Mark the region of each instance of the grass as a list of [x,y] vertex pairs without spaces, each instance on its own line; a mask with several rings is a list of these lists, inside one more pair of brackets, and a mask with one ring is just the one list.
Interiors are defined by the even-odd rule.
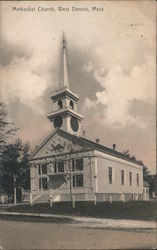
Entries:
[[61,218],[50,218],[42,217],[36,216],[38,217],[30,216],[25,216],[19,215],[21,216],[13,215],[8,215],[0,214],[0,220],[8,221],[12,221],[27,222],[34,222],[39,223],[44,222],[49,223],[53,222],[52,223],[62,224],[66,223],[64,224],[71,223],[72,221],[72,219],[64,218],[65,219]]
[[7,211],[14,212],[18,212],[25,213],[23,212],[32,213],[41,213],[58,214],[71,215],[80,216],[84,216],[100,218],[126,219],[147,220],[152,221],[156,221],[157,219],[157,201],[131,201],[126,203],[118,202],[114,202],[111,204],[108,202],[102,203],[104,202],[99,202],[95,206],[93,202],[76,202],[76,207],[74,208],[73,209],[70,202],[64,202],[54,203],[52,207],[49,206],[49,204],[34,204],[32,208],[30,205],[18,205],[15,207],[11,207],[7,209]]

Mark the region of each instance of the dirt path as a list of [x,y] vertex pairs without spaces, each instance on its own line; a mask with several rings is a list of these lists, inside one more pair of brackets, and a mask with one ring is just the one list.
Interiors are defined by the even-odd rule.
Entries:
[[111,230],[81,228],[66,224],[62,224],[39,222],[30,222],[10,221],[0,220],[0,249],[40,249],[128,249],[132,248],[139,249],[150,249],[155,248],[155,232],[150,233],[136,232],[127,232]]

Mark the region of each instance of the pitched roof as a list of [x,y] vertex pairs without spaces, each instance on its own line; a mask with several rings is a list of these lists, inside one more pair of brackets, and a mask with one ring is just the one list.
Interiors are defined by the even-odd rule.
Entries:
[[77,145],[81,146],[86,149],[97,150],[105,153],[128,161],[142,166],[143,165],[139,162],[129,158],[125,155],[124,154],[110,148],[95,142],[84,137],[74,135],[67,132],[61,129],[55,129],[39,146],[32,154],[30,157],[31,160],[35,155],[56,133],[61,136],[62,136],[70,141],[72,141],[73,144],[77,144]]
[[116,156],[116,157],[127,160],[128,161],[132,162],[139,165],[143,165],[141,163],[135,160],[131,159],[130,159],[126,156],[124,154],[105,146],[95,142],[84,137],[79,137],[75,135],[73,135],[63,130],[59,129],[58,132],[58,134],[65,136],[67,139],[72,140],[74,141],[72,142],[80,145],[81,146],[85,146],[83,147],[88,148],[100,151],[110,155]]

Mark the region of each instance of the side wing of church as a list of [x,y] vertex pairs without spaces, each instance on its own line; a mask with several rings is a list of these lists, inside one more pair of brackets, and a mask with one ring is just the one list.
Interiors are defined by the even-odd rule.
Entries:
[[32,154],[30,158],[31,190],[34,202],[48,202],[51,196],[53,201],[62,201],[69,200],[73,197],[77,200],[87,201],[85,200],[112,201],[116,201],[139,200],[143,199],[143,168],[141,164],[128,158],[114,149],[109,148],[81,136],[81,123],[83,116],[78,111],[78,106],[79,96],[70,90],[69,83],[67,61],[65,40],[63,39],[60,89],[54,93],[51,97],[53,104],[53,111],[47,115],[48,118],[53,125],[53,131],[39,146]]

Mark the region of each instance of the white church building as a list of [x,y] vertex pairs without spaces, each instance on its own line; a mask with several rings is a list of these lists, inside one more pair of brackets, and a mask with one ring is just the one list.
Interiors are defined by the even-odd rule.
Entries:
[[30,158],[31,191],[34,202],[48,202],[50,198],[54,201],[64,201],[71,200],[72,196],[75,200],[84,201],[90,200],[105,201],[118,201],[139,200],[143,199],[143,166],[138,162],[130,159],[123,154],[117,151],[116,148],[109,148],[97,142],[91,140],[82,135],[81,128],[81,122],[84,118],[78,111],[79,96],[70,89],[68,73],[65,40],[63,39],[61,69],[61,80],[58,91],[55,92],[51,97],[53,104],[53,111],[47,115],[48,118],[53,126],[52,132],[37,148],[32,154]]

